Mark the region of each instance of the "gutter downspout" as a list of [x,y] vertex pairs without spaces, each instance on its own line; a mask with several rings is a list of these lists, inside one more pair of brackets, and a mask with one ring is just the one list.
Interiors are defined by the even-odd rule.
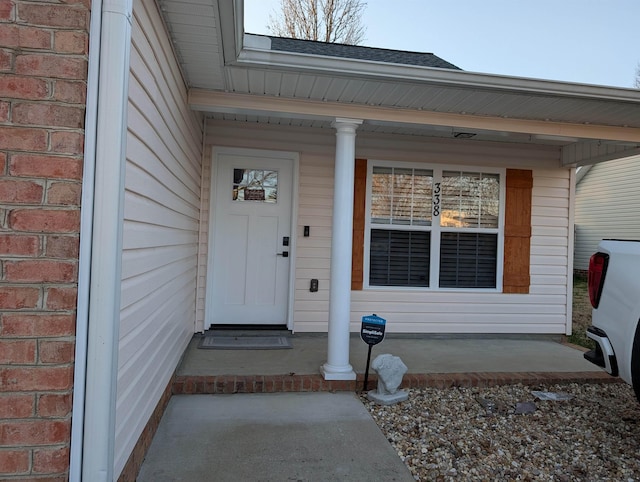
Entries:
[[[86,335],[86,370],[83,378],[75,380],[84,386],[84,401],[79,396],[73,407],[84,402],[82,441],[74,443],[75,452],[82,450],[81,454],[74,453],[74,479],[94,482],[111,482],[114,478],[115,426],[120,312],[122,241],[124,210],[124,184],[127,124],[128,86],[130,65],[132,0],[102,0],[101,10],[91,10],[101,17],[99,32],[91,32],[99,37],[99,52],[94,60],[94,69],[98,69],[98,86],[95,116],[95,142],[95,172],[92,183],[85,187],[93,188],[93,206],[92,221],[85,221],[83,235],[87,237],[82,260],[84,269],[83,286],[79,288],[79,306],[84,310]],[[79,457],[81,470],[75,472]],[[82,374],[82,366],[77,371]]]
[[93,227],[95,169],[99,80],[100,50],[100,38],[102,18],[102,0],[92,0],[89,41],[84,153],[81,208],[78,287],[76,314],[76,331],[74,377],[69,478],[71,482],[81,481],[83,436],[84,426],[85,392],[89,314],[89,293],[91,254],[91,247]]
[[566,301],[567,305],[566,310],[566,320],[565,335],[568,336],[572,334],[573,298],[573,281],[574,269],[575,247],[575,213],[576,183],[576,168],[570,168],[569,201],[569,218],[568,243],[567,252],[568,256],[567,263],[567,286]]

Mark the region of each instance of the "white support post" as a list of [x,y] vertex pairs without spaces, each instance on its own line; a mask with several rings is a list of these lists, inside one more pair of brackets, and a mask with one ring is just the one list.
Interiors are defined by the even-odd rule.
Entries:
[[328,361],[322,365],[321,370],[325,380],[356,380],[356,375],[349,361],[351,293],[352,236],[356,130],[363,120],[347,119],[336,119],[333,126],[336,130],[336,144],[332,238],[328,340]]

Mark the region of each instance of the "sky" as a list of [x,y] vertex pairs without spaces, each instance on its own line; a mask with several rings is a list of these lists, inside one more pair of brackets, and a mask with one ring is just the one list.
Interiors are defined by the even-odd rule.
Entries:
[[[365,39],[360,45],[383,48],[432,53],[466,71],[579,83],[633,88],[640,59],[640,0],[368,0],[363,20],[366,30]],[[269,16],[280,12],[280,0],[245,0],[245,32],[269,35],[267,27]]]

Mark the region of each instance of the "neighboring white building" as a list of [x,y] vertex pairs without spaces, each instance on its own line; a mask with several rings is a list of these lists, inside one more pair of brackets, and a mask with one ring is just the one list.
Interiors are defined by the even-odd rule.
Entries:
[[575,220],[575,242],[574,269],[583,271],[588,269],[589,258],[597,249],[598,243],[603,239],[640,239],[640,155],[627,158],[604,162],[590,166],[585,166],[578,169],[576,179]]

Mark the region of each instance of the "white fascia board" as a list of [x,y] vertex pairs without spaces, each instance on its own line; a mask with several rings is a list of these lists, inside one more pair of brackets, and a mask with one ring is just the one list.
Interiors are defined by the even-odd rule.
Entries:
[[531,93],[598,100],[607,100],[638,103],[640,107],[640,89],[622,88],[498,75],[429,67],[333,57],[256,48],[261,43],[253,38],[257,35],[245,34],[244,43],[234,64],[248,67],[252,66],[321,73],[341,74],[349,76],[365,78],[390,79],[455,86],[487,90]]
[[208,112],[219,112],[235,114],[254,114],[274,116],[288,116],[293,115],[297,118],[319,119],[330,120],[339,117],[420,125],[437,125],[461,128],[478,129],[550,136],[568,137],[582,139],[604,140],[640,143],[640,129],[608,126],[575,124],[547,121],[519,119],[424,111],[409,109],[326,102],[303,99],[287,99],[280,97],[218,92],[191,88],[188,95],[188,101],[192,109]]
[[218,32],[220,32],[221,42],[225,63],[233,63],[241,53],[244,43],[243,39],[244,35],[244,0],[218,0],[218,14],[216,19]]

